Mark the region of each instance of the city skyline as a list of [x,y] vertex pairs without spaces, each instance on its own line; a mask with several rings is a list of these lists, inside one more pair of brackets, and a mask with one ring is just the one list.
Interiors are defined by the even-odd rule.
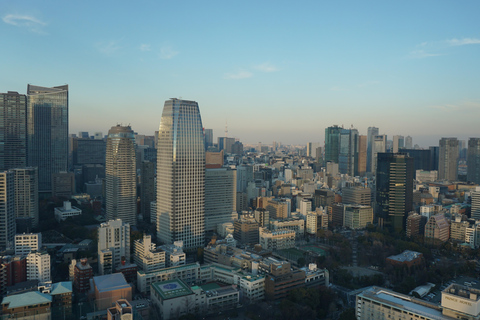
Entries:
[[0,69],[9,76],[0,79],[0,92],[15,91],[25,95],[28,82],[49,87],[68,82],[70,88],[70,132],[87,131],[107,131],[111,123],[128,123],[141,134],[153,134],[157,129],[164,101],[173,97],[198,101],[201,105],[205,128],[213,128],[215,138],[223,135],[227,121],[229,135],[247,143],[280,141],[285,144],[305,144],[311,141],[324,141],[324,129],[335,124],[349,128],[352,124],[365,136],[369,127],[377,127],[391,139],[394,135],[413,136],[413,143],[425,147],[438,144],[441,137],[456,137],[461,140],[476,136],[475,121],[480,114],[480,95],[476,89],[479,78],[480,23],[476,17],[480,4],[474,1],[461,2],[435,1],[386,3],[378,1],[359,3],[352,1],[341,3],[306,2],[297,7],[287,2],[239,3],[145,3],[136,7],[136,15],[123,3],[95,3],[96,11],[83,4],[54,1],[40,4],[33,1],[5,1],[0,6],[0,29],[8,46],[2,50]]

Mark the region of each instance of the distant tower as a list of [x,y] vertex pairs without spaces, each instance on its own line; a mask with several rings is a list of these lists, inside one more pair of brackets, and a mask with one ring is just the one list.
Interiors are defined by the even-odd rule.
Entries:
[[412,149],[413,147],[413,140],[411,136],[407,136],[405,139],[405,148],[408,149]]
[[480,138],[470,138],[468,142],[467,161],[467,180],[475,183],[480,184]]
[[0,93],[0,170],[6,170],[21,167],[26,167],[27,163],[27,100],[26,95],[24,95],[9,91],[8,93]]
[[205,153],[202,121],[197,102],[177,99],[169,99],[165,103],[160,124],[158,140],[157,171],[157,238],[168,244],[181,240],[186,251],[205,246]]
[[403,154],[383,153],[377,153],[376,190],[376,216],[378,220],[378,224],[383,227],[388,226],[399,232],[405,229],[406,221],[409,212],[412,211],[413,201],[413,192],[414,166],[413,159],[407,155]]
[[358,175],[358,149],[359,143],[358,139],[359,135],[357,129],[342,129],[340,133],[339,150],[339,169],[340,173],[345,174],[352,176]]
[[458,142],[457,138],[442,138],[439,142],[439,157],[438,178],[441,180],[448,180],[453,181],[457,180],[458,162],[459,152],[458,146]]
[[379,134],[379,129],[375,127],[370,127],[368,128],[367,139],[367,172],[373,172],[371,166],[372,162],[373,150],[373,141],[375,136]]
[[393,153],[398,153],[400,148],[401,149],[404,148],[404,137],[399,135],[395,135],[394,137],[393,135]]
[[205,150],[208,150],[208,148],[213,146],[213,129],[204,129],[205,137]]
[[31,85],[28,85],[27,89],[28,99],[27,119],[28,141],[28,165],[32,167],[38,167],[38,176],[39,192],[44,193],[50,193],[52,190],[52,174],[67,171],[68,167],[68,85],[59,86],[50,88]]
[[377,154],[386,152],[387,136],[385,135],[377,135],[373,137],[372,152],[371,161],[372,159],[371,167],[371,171],[372,173],[376,173],[377,163]]
[[336,125],[325,128],[325,162],[334,162],[338,164],[339,162],[340,135],[342,128]]
[[124,126],[118,125],[111,128],[108,133],[106,153],[106,215],[108,220],[122,219],[122,221],[131,225],[136,225],[136,161],[134,133],[130,126]]

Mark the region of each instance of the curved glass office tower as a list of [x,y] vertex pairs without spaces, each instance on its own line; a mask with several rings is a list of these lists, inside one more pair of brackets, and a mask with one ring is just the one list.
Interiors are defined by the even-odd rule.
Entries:
[[197,102],[175,99],[170,99],[165,102],[158,134],[157,169],[157,237],[168,244],[178,241],[183,241],[184,249],[189,250],[204,246],[205,230],[205,153],[203,127]]
[[122,221],[131,225],[136,225],[136,165],[135,142],[134,133],[130,126],[122,126],[118,125],[111,128],[108,133],[106,152],[106,212],[107,220],[121,219]]

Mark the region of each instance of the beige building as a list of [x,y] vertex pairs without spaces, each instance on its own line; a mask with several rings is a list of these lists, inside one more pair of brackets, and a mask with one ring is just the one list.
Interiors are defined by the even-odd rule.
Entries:
[[290,215],[290,203],[287,201],[280,199],[272,199],[267,202],[265,209],[269,211],[270,215],[270,218],[275,219],[285,219],[289,217]]
[[355,204],[359,205],[370,206],[371,204],[371,199],[372,197],[370,188],[356,187],[350,187],[348,188],[343,188],[342,191],[342,202],[345,204]]
[[260,244],[264,250],[278,250],[291,248],[295,246],[295,231],[287,229],[270,230],[266,228],[260,228]]
[[450,235],[450,225],[444,214],[438,214],[431,216],[427,223],[425,227],[425,240],[445,242],[449,239]]
[[115,273],[113,274],[93,277],[93,281],[96,309],[101,310],[106,309],[112,306],[117,300],[124,299],[131,301],[132,299],[132,288],[126,281],[122,273]]
[[151,242],[151,235],[144,235],[143,239],[139,239],[134,241],[134,261],[140,269],[146,272],[152,272],[157,271],[162,269],[166,267],[165,255],[165,251],[159,248],[157,250],[156,244]]
[[460,215],[456,215],[450,226],[450,238],[452,241],[456,241],[462,243],[466,242],[467,228],[469,228],[470,224],[466,221],[462,221],[462,216]]
[[371,206],[355,205],[347,204],[349,205],[344,205],[344,211],[343,226],[352,229],[358,229],[365,228],[369,224],[373,223],[373,210]]
[[270,229],[274,230],[283,229],[287,229],[295,231],[296,237],[303,237],[305,233],[305,220],[304,220],[300,218],[287,218],[289,219],[275,220],[271,220],[270,223]]

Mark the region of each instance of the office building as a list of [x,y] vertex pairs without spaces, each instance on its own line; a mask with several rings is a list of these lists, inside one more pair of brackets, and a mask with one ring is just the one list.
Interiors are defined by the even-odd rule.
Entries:
[[371,165],[373,160],[372,159],[373,153],[374,137],[379,134],[379,129],[375,127],[369,127],[367,133],[367,172],[372,172],[372,170]]
[[4,171],[0,173],[0,225],[2,226],[0,229],[0,248],[4,249],[13,245],[16,230],[15,219],[15,196],[14,173],[13,171]]
[[71,142],[72,142],[72,159],[73,165],[98,164],[105,165],[106,157],[106,141],[102,139],[89,139],[73,138]]
[[68,170],[68,92],[68,85],[54,87],[50,88],[31,85],[29,84],[27,88],[28,99],[27,118],[28,142],[28,166],[34,167],[38,167],[38,188],[40,193],[44,193],[48,195],[52,190],[52,174]]
[[367,136],[363,135],[359,135],[358,138],[358,158],[356,171],[359,176],[364,176],[367,171],[367,163],[368,159],[367,154],[367,145],[368,147],[367,140]]
[[27,224],[29,228],[36,228],[39,223],[38,200],[38,173],[37,168],[28,167],[26,168],[16,168],[12,170],[14,172],[15,194],[15,215],[17,219],[22,219],[28,221]]
[[125,223],[132,225],[136,225],[136,201],[137,197],[136,166],[136,161],[134,135],[133,131],[130,126],[124,126],[118,125],[111,128],[108,133],[106,155],[106,214],[107,220],[121,219]]
[[361,205],[370,206],[371,204],[371,199],[372,197],[370,188],[356,187],[348,187],[342,189],[342,202],[345,204],[357,204]]
[[440,180],[457,181],[458,169],[459,145],[457,138],[442,138],[439,142],[439,160],[438,175]]
[[73,281],[73,286],[77,292],[83,293],[90,290],[90,281],[93,277],[93,270],[92,266],[88,262],[88,258],[83,258],[78,261],[73,259],[70,266],[70,280]]
[[0,171],[27,166],[27,100],[25,95],[20,94],[17,92],[10,91],[7,93],[0,93]]
[[358,168],[358,144],[359,146],[358,137],[359,137],[358,130],[354,129],[342,129],[340,133],[339,158],[339,169],[340,173],[345,174],[352,176],[358,175],[357,166]]
[[186,250],[194,250],[199,247],[204,247],[205,235],[205,152],[202,122],[197,102],[177,99],[170,99],[165,102],[159,129],[158,143],[157,170],[157,238],[168,244],[181,240]]
[[244,146],[243,145],[240,141],[236,141],[232,146],[232,154],[239,155],[243,155]]
[[253,173],[253,166],[249,165],[238,165],[236,169],[237,177],[236,182],[237,180],[237,192],[241,192],[245,193],[249,182],[254,182]]
[[343,226],[347,228],[354,229],[360,229],[364,228],[369,224],[373,223],[373,210],[371,206],[348,204],[350,205],[344,205],[344,209]]
[[53,197],[58,197],[62,198],[69,199],[75,194],[75,175],[73,172],[69,172],[61,171],[63,172],[53,173],[52,176],[52,191],[51,193]]
[[336,125],[325,128],[325,162],[332,162],[339,163],[340,141],[340,135],[342,128]]
[[420,149],[403,149],[399,152],[406,154],[414,159],[414,170],[425,170],[427,171],[434,170],[432,166],[432,154],[431,150],[427,149],[426,150]]
[[124,262],[130,262],[130,225],[119,219],[116,220],[111,220],[105,223],[102,223],[98,229],[98,261],[99,265],[98,267],[100,275],[110,274]]
[[205,169],[205,231],[216,231],[217,225],[229,222],[232,222],[232,212],[236,218],[236,188],[237,184],[236,179],[236,170],[228,168],[217,168],[213,169]]
[[235,142],[235,138],[223,137],[218,137],[218,151],[224,151],[224,153],[231,154],[232,152],[232,146],[233,146]]
[[271,250],[273,251],[292,248],[295,246],[295,235],[296,235],[295,231],[287,229],[282,229],[270,230],[266,228],[259,228],[259,242],[263,249],[267,250]]
[[407,136],[405,139],[405,148],[408,149],[412,149],[413,147],[413,140],[411,136]]
[[373,137],[372,152],[371,161],[372,159],[371,167],[371,171],[374,175],[376,173],[377,165],[378,165],[378,161],[377,157],[378,153],[385,153],[387,149],[386,150],[387,140],[387,136],[385,135],[377,135]]
[[439,146],[430,146],[429,148],[431,155],[430,154],[431,163],[431,167],[430,165],[431,170],[435,170],[438,171],[439,165]]
[[32,252],[39,251],[42,247],[42,233],[33,233],[27,234],[19,234],[15,235],[15,255],[25,256]]
[[209,147],[213,147],[213,129],[204,129],[205,139],[205,151],[207,151]]
[[134,261],[140,270],[142,270],[147,273],[150,272],[155,272],[165,268],[166,264],[166,255],[164,250],[157,248],[155,243],[152,243],[150,235],[144,235],[143,239],[139,239],[134,241]]
[[393,147],[392,149],[393,153],[398,153],[400,149],[403,149],[404,147],[404,142],[405,140],[403,136],[398,135],[394,135],[393,138]]
[[240,219],[234,221],[234,239],[244,245],[249,244],[259,244],[259,223],[252,217],[241,216]]
[[468,140],[467,161],[467,180],[476,184],[480,184],[480,138],[471,138]]
[[413,159],[404,154],[399,153],[395,154],[391,153],[378,153],[378,164],[376,176],[376,217],[380,226],[389,226],[398,232],[405,230],[406,219],[409,212],[412,211],[413,203],[413,184],[414,178],[413,163]]
[[[321,143],[319,142],[308,142],[307,145],[306,156],[309,157],[316,159],[320,156],[322,155],[316,152],[318,151],[321,151]],[[319,149],[320,147],[320,150]]]
[[410,238],[420,235],[424,235],[425,226],[427,219],[426,217],[418,214],[419,213],[414,212],[410,212],[407,218],[406,229],[406,236]]
[[141,164],[141,187],[140,198],[141,212],[144,222],[150,222],[151,218],[151,211],[150,209],[152,201],[155,201],[156,196],[155,173],[156,163],[149,161],[143,161]]

